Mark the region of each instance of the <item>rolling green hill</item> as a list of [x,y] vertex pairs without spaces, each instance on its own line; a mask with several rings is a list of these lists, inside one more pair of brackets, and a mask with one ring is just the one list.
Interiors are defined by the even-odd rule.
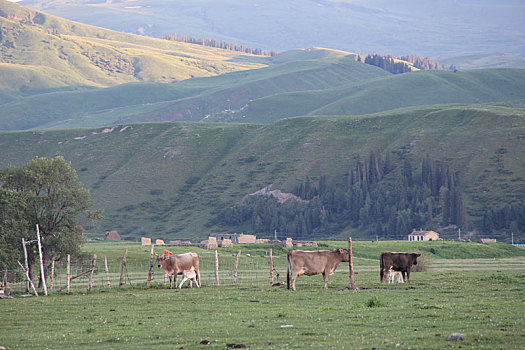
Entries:
[[124,83],[140,81],[171,82],[195,77],[212,76],[228,72],[264,67],[260,57],[245,55],[243,60],[235,59],[239,54],[230,51],[121,33],[66,20],[21,6],[4,0],[0,0],[0,90],[15,91],[27,93],[48,89],[81,86],[90,86],[105,87]]
[[307,115],[330,115],[363,114],[379,112],[403,107],[449,103],[479,103],[516,100],[525,98],[525,70],[517,69],[488,69],[486,70],[460,71],[455,73],[450,71],[422,71],[382,77],[358,82],[349,86],[319,91],[312,91],[277,94],[256,100],[250,103],[234,121],[269,122],[288,117]]
[[404,107],[453,103],[479,103],[512,101],[525,98],[525,69],[491,69],[453,72],[447,71],[423,71],[394,75],[388,73],[376,67],[357,62],[352,54],[322,49],[311,49],[284,53],[273,58],[270,66],[253,70],[224,74],[219,76],[187,80],[170,84],[144,83],[125,84],[111,88],[53,92],[21,97],[2,105],[0,113],[0,130],[12,130],[54,128],[95,127],[134,122],[179,121],[272,123],[284,118],[307,115],[356,115],[379,112]]
[[173,84],[143,83],[124,84],[108,88],[35,94],[3,104],[0,113],[0,129],[8,130],[56,127],[83,127],[106,126],[124,122],[186,120],[190,121],[205,120],[206,116],[216,115],[222,119],[226,119],[254,99],[282,92],[327,89],[390,74],[376,67],[360,63],[349,53],[323,49],[312,49],[308,50],[298,50],[273,57],[270,66],[258,69],[224,74],[214,77],[190,79]]
[[[314,181],[325,174],[329,183],[346,183],[348,171],[358,154],[364,159],[369,152],[400,154],[417,161],[429,154],[435,159],[448,162],[456,171],[465,195],[469,219],[474,227],[479,227],[484,209],[522,202],[525,197],[525,166],[523,162],[525,126],[524,109],[485,105],[452,105],[401,109],[372,115],[292,118],[271,124],[155,123],[122,125],[105,129],[77,129],[0,133],[0,166],[23,164],[33,157],[63,155],[78,171],[80,180],[90,189],[98,207],[105,210],[105,217],[96,230],[100,232],[115,228],[125,237],[131,238],[145,235],[172,238],[204,238],[207,234],[227,231],[250,232],[249,228],[237,225],[225,225],[221,218],[224,209],[240,202],[245,196],[273,183],[273,188],[289,192],[307,176]],[[347,234],[348,230],[327,235],[333,239]],[[362,232],[355,232],[354,236],[364,238]],[[270,235],[274,232],[258,232],[259,235]]]

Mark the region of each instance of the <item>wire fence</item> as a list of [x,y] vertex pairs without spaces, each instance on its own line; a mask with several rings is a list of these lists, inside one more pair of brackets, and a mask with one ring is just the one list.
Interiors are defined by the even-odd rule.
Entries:
[[[98,255],[96,260],[94,270],[92,262],[70,262],[70,289],[71,293],[92,290],[127,288],[145,288],[148,283],[148,278],[152,276],[150,282],[152,287],[164,286],[169,281],[163,269],[158,267],[156,257],[152,262],[151,275],[150,274],[150,258],[140,259],[127,257],[124,265],[122,257],[111,260],[103,256]],[[217,279],[219,285],[235,284],[242,285],[269,285],[273,283],[284,283],[286,279],[286,255],[272,255],[273,271],[270,266],[270,256],[266,254],[259,255],[241,254],[238,261],[237,275],[235,267],[238,255],[230,252],[218,253],[218,271],[216,265],[215,251],[199,252],[199,263],[202,286],[217,285]],[[32,292],[32,288],[27,286],[27,280],[23,270],[20,268],[12,270],[0,270],[0,276],[5,296],[14,293]],[[52,272],[48,268],[46,279],[47,288],[50,293],[65,292],[68,280],[67,263],[63,262],[56,262]],[[33,284],[37,287],[41,271],[35,265],[33,269]],[[182,277],[178,276],[177,280],[179,284]],[[183,288],[188,286],[190,282],[186,282]],[[37,291],[40,295],[42,289]],[[273,282],[271,277],[273,272]]]

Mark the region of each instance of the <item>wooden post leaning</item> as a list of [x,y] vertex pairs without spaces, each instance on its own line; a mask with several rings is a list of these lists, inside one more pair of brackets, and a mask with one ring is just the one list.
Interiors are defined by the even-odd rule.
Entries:
[[92,262],[92,267],[89,279],[88,286],[88,291],[91,291],[93,287],[93,277],[95,269],[97,256],[97,253],[95,253]]
[[241,251],[240,249],[236,257],[235,268],[234,273],[234,277],[233,284],[237,284],[238,273],[238,269],[239,261],[241,253]]
[[110,282],[109,271],[107,261],[107,256],[105,256],[105,266],[107,282],[107,287],[109,288],[111,287]]
[[124,272],[126,266],[126,262],[128,249],[126,247],[125,252],[123,259],[121,271],[119,283],[119,287],[120,289],[123,284],[123,280]]
[[19,261],[17,261],[20,266],[24,272],[28,281],[30,284],[36,296],[38,297],[38,293],[29,275],[29,273]]
[[67,257],[67,268],[66,272],[67,276],[66,275],[67,282],[66,287],[67,285],[67,294],[70,294],[71,292],[71,268],[70,264],[71,260],[70,254],[68,254]]
[[[29,271],[28,265],[28,261],[27,252],[26,243],[24,238],[22,238],[22,243],[24,252],[25,262],[24,266],[26,271]],[[29,293],[30,283],[31,282],[32,284],[32,282],[29,277],[29,274],[27,274],[26,285],[26,293]]]
[[55,260],[52,261],[51,277],[51,281],[50,290],[53,290],[54,288],[54,283],[55,267]]
[[153,269],[154,253],[154,246],[152,243],[151,247],[150,256],[149,269],[147,282],[147,286],[149,289],[151,282]]
[[355,287],[354,280],[354,275],[353,262],[352,243],[352,239],[350,236],[348,240],[349,261],[349,278],[350,280],[348,289],[354,290],[358,289]]
[[40,233],[38,224],[36,224],[37,236],[37,240],[39,252],[40,262],[41,277],[43,289],[44,289],[45,296],[48,296],[48,294],[46,282],[46,278],[44,268],[43,259],[43,255],[41,241]]
[[274,281],[274,276],[273,272],[274,268],[273,263],[273,259],[272,248],[269,249],[269,254],[270,272],[270,285],[273,285]]
[[215,273],[216,285],[218,286],[220,285],[219,278],[219,268],[218,253],[216,249],[215,252]]

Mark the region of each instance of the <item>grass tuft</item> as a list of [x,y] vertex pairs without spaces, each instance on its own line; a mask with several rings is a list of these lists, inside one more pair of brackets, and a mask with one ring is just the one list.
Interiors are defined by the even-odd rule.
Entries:
[[375,295],[374,294],[371,298],[370,297],[366,303],[366,306],[370,308],[376,307],[380,307],[384,306],[384,303]]

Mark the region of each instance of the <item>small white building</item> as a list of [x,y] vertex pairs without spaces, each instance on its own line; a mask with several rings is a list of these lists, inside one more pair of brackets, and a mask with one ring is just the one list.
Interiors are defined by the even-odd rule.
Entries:
[[422,241],[439,240],[439,233],[438,233],[434,231],[424,231],[421,229],[417,232],[414,228],[413,232],[408,235],[408,240],[411,241]]

